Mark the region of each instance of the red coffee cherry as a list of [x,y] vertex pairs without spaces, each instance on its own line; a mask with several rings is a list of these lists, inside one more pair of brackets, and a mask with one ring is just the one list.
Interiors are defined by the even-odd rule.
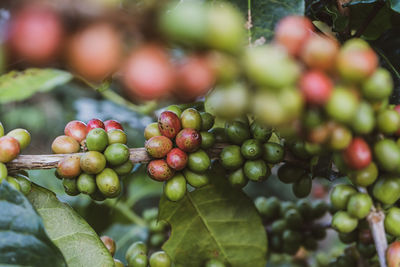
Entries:
[[338,42],[334,39],[330,37],[324,36],[317,34],[313,34],[307,41],[304,45],[300,55],[302,60],[308,67],[325,71],[329,71],[335,67],[336,59],[339,50],[339,46]]
[[80,148],[80,144],[73,138],[69,136],[63,135],[62,136],[58,136],[53,142],[51,147],[54,154],[64,154],[75,153],[79,152]]
[[65,135],[69,136],[73,138],[79,142],[83,141],[85,139],[88,132],[87,133],[87,128],[86,124],[80,121],[74,120],[75,121],[70,121],[66,126],[64,130]]
[[201,135],[195,130],[190,128],[186,128],[182,130],[181,130],[176,137],[175,141],[177,146],[182,150],[186,152],[193,152],[197,150],[200,147],[201,143]]
[[105,125],[104,124],[101,120],[94,118],[95,119],[91,119],[87,124],[87,132],[89,133],[92,129],[99,128],[105,129]]
[[11,20],[10,31],[10,36],[9,43],[11,48],[18,56],[20,58],[34,64],[45,64],[47,63],[56,57],[62,42],[63,36],[63,27],[58,14],[50,8],[39,4],[27,6],[18,11]]
[[166,53],[162,47],[155,45],[145,45],[134,51],[130,56],[127,61],[123,71],[124,78],[124,82],[127,88],[127,92],[132,98],[139,97],[148,100],[161,98],[166,96],[169,94],[175,83],[175,74],[174,69]]
[[71,179],[78,177],[81,172],[80,163],[80,157],[78,156],[70,155],[72,156],[67,156],[60,160],[58,164],[57,171],[58,175],[62,177],[62,178]]
[[167,163],[168,165],[175,170],[180,170],[184,169],[187,163],[188,159],[188,157],[186,153],[180,149],[178,148],[173,148],[167,155],[167,159],[166,157]]
[[165,111],[160,114],[160,115],[158,119],[158,127],[162,135],[172,139],[176,136],[181,129],[182,128],[180,119],[179,118],[176,114],[170,111]]
[[162,158],[166,156],[171,150],[173,147],[172,141],[168,138],[164,136],[155,136],[146,141],[145,146],[146,150],[151,157],[156,158]]
[[124,131],[123,127],[122,126],[118,121],[114,120],[108,120],[104,122],[104,128],[106,132],[107,132],[113,129],[118,129]]
[[149,163],[147,167],[147,170],[150,177],[155,180],[160,181],[165,181],[171,178],[174,174],[174,170],[168,166],[167,162],[165,160],[161,159],[159,160],[154,160]]
[[312,33],[314,29],[312,22],[308,19],[304,17],[300,16],[288,16],[279,21],[275,30],[275,41],[279,44],[286,48],[288,52],[292,55],[298,55],[300,52],[303,46],[308,39]]
[[371,151],[369,146],[362,138],[356,137],[358,138],[353,138],[352,142],[350,144],[343,152],[344,161],[345,161],[350,168],[355,169],[362,169],[368,166],[370,163],[372,159]]
[[4,136],[0,138],[0,162],[5,163],[9,162],[16,158],[20,152],[20,147],[19,142],[15,138],[8,136]]
[[307,103],[314,105],[322,105],[326,103],[331,95],[333,87],[333,84],[330,78],[322,72],[317,70],[313,70],[306,73],[301,77],[299,85],[304,98]]
[[395,241],[388,247],[386,255],[387,255],[387,257],[388,267],[398,267],[400,264],[400,241]]

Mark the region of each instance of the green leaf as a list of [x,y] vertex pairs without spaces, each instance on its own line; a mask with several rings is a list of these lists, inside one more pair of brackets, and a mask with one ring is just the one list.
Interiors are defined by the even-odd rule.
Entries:
[[250,0],[246,1],[242,0],[231,0],[231,2],[237,5],[240,9],[245,17],[247,18],[248,14],[248,6],[250,5],[251,12],[252,18],[252,23],[253,27],[251,29],[252,40],[254,41],[262,36],[268,40],[273,37],[274,29],[277,22],[282,18],[289,15],[304,15],[305,7],[304,0]]
[[397,12],[400,13],[400,0],[389,0],[390,5],[391,9],[392,9]]
[[12,71],[4,75],[0,76],[0,103],[6,103],[14,101],[21,101],[26,99],[38,92],[44,92],[49,91],[58,86],[68,82],[74,77],[69,73],[64,71],[53,69],[42,69],[32,68],[21,71]]
[[33,184],[32,190],[28,196],[28,198],[36,209],[43,219],[45,228],[52,241],[60,249],[64,256],[69,267],[79,266],[92,267],[104,267],[113,266],[113,258],[101,241],[95,231],[88,225],[86,221],[82,218],[68,205],[59,201],[53,192]]
[[46,234],[42,220],[24,195],[10,186],[7,182],[3,181],[0,185],[0,265],[5,264],[24,266],[36,266],[51,267],[66,266],[63,256],[57,247],[54,245]]
[[159,211],[160,209],[159,219],[168,221],[172,228],[171,237],[162,247],[176,264],[193,267],[202,266],[207,259],[218,258],[233,267],[264,267],[266,263],[267,237],[260,218],[251,200],[241,190],[235,190],[228,186],[209,185],[188,193],[180,202],[172,202],[163,197],[160,202]]

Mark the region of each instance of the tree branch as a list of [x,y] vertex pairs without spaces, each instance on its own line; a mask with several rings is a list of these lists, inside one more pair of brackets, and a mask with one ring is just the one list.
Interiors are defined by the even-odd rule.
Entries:
[[378,256],[380,264],[381,267],[385,267],[387,266],[386,262],[386,258],[385,256],[388,245],[385,232],[384,225],[384,220],[385,216],[383,212],[379,210],[375,209],[375,207],[374,206],[372,210],[370,213],[367,218],[373,237]]

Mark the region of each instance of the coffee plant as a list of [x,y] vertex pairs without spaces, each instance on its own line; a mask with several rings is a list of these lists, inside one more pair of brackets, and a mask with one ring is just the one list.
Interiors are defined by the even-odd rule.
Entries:
[[400,266],[400,261],[400,0],[342,1],[325,0],[181,1],[103,0],[97,1],[3,0],[0,4],[0,196],[0,266],[170,267],[345,266]]

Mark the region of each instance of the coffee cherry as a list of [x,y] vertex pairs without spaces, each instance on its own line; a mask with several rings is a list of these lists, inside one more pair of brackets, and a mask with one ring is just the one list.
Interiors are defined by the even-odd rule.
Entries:
[[99,119],[93,118],[95,119],[91,119],[87,124],[87,132],[90,132],[92,129],[99,128],[105,129],[104,122]]
[[201,136],[196,130],[188,128],[181,130],[176,137],[175,141],[177,146],[182,150],[186,152],[193,152],[197,150],[200,147],[201,143]]
[[154,253],[150,256],[149,263],[150,263],[150,267],[170,267],[171,265],[171,260],[169,256],[163,251],[159,251]]
[[146,127],[144,131],[144,136],[146,140],[148,140],[153,137],[156,136],[160,136],[162,135],[159,129],[157,121],[146,126]]
[[30,144],[31,140],[31,136],[29,132],[27,130],[18,128],[13,130],[8,133],[7,132],[7,136],[14,137],[19,143],[21,151],[22,150],[24,149]]
[[347,206],[347,211],[351,216],[356,218],[361,219],[365,218],[369,213],[372,206],[372,200],[368,194],[362,193],[357,193],[353,195],[352,195],[349,200]]
[[388,265],[388,267],[394,267],[399,266],[400,262],[400,241],[396,241],[389,245],[386,254]]
[[258,181],[258,182],[266,180],[270,175],[271,174],[271,170],[263,160],[247,160],[245,163],[243,168],[245,176],[250,180],[254,181]]
[[88,133],[86,124],[80,121],[74,120],[75,121],[70,121],[65,127],[64,131],[65,135],[69,136],[73,138],[77,141],[79,142],[83,141],[86,137]]
[[218,143],[225,143],[229,142],[229,141],[225,133],[225,129],[220,127],[216,127],[209,130],[210,131],[208,132],[213,134],[215,138],[215,142]]
[[398,167],[400,163],[400,149],[394,141],[390,139],[385,139],[378,141],[374,146],[374,156],[377,162],[379,167],[383,170],[388,172],[392,172],[396,170]]
[[268,163],[274,164],[277,163],[281,162],[283,159],[285,154],[283,146],[279,144],[271,142],[266,142],[268,143],[263,144],[263,151],[264,149],[263,159]]
[[106,132],[108,132],[114,129],[118,129],[124,131],[124,130],[122,126],[118,121],[114,120],[108,120],[104,122],[104,128]]
[[361,138],[356,137],[352,140],[350,144],[343,152],[343,154],[344,160],[349,167],[357,170],[362,169],[368,166],[371,162],[372,158],[371,151],[367,143]]
[[120,165],[113,168],[114,171],[119,175],[125,175],[129,174],[132,170],[134,166],[134,164],[129,160],[126,161],[126,162]]
[[330,117],[339,122],[346,123],[350,123],[357,111],[358,105],[358,100],[354,93],[351,92],[350,89],[340,87],[336,87],[332,92],[331,96],[328,101],[325,107],[326,111]]
[[304,198],[308,196],[311,192],[312,186],[312,180],[310,175],[308,174],[306,174],[302,176],[292,185],[292,191],[294,195],[298,198]]
[[373,50],[369,47],[367,42],[361,39],[351,39],[344,44],[341,49],[338,55],[337,62],[337,69],[341,76],[345,79],[352,82],[359,82],[364,80],[372,74],[373,74],[377,66],[378,62],[377,56]]
[[201,173],[205,171],[210,167],[211,163],[211,161],[207,153],[203,150],[200,149],[197,151],[189,154],[188,159],[188,165],[189,169],[195,172]]
[[343,233],[339,232],[338,235],[340,241],[345,244],[350,244],[358,241],[358,232],[359,231],[355,230],[349,233]]
[[96,183],[99,190],[104,196],[112,198],[118,196],[121,190],[121,185],[118,176],[113,170],[109,168],[105,168],[105,169],[96,175]]
[[202,125],[201,130],[203,131],[207,131],[211,129],[214,125],[215,121],[215,117],[211,114],[207,112],[202,112],[200,113],[201,117]]
[[241,153],[240,148],[239,146],[235,145],[229,145],[231,146],[226,146],[222,151],[220,155],[221,164],[222,164],[224,168],[231,170],[234,170],[242,166],[244,162],[244,159]]
[[253,159],[253,160],[258,158],[261,157],[262,153],[262,147],[261,142],[256,139],[248,139],[242,144],[241,148],[241,152],[243,156],[247,159]]
[[366,187],[372,185],[376,180],[378,176],[378,169],[375,163],[371,162],[368,166],[364,168],[359,170],[351,171],[348,175],[348,176],[354,185],[359,186]]
[[310,20],[304,17],[300,16],[287,16],[279,21],[275,29],[275,41],[279,44],[286,48],[289,53],[293,55],[298,55],[301,51],[304,45],[312,33],[314,28]]
[[112,257],[113,256],[114,256],[116,249],[116,244],[114,240],[111,237],[107,236],[101,236],[100,238],[103,243],[110,253]]
[[167,227],[167,223],[164,221],[156,219],[154,219],[149,222],[149,229],[151,233],[160,233],[165,232]]
[[[29,178],[21,174],[16,174],[14,178],[18,183],[20,187],[20,191],[25,195],[29,194],[31,190],[32,186],[32,184]],[[0,181],[2,180],[0,176]]]
[[0,162],[5,163],[9,162],[16,158],[20,152],[20,146],[18,140],[13,137],[8,136],[4,136],[0,138]]
[[141,254],[139,254],[126,260],[128,261],[128,266],[137,267],[147,267],[148,265],[148,259],[147,255]]
[[101,152],[104,151],[108,144],[108,136],[105,130],[100,128],[95,128],[88,133],[86,139],[86,145],[89,151],[97,151]]
[[347,128],[343,126],[337,125],[331,130],[329,142],[331,149],[336,150],[340,150],[344,149],[348,147],[352,140],[352,135],[351,131]]
[[80,148],[80,146],[78,142],[73,138],[69,136],[63,135],[58,137],[53,141],[52,145],[52,149],[53,153],[58,154],[66,154],[75,153],[79,152]]
[[64,190],[66,194],[72,196],[76,196],[80,194],[79,190],[77,188],[76,180],[74,179],[63,179],[63,184]]
[[400,224],[400,209],[396,207],[392,207],[389,209],[384,221],[385,229],[387,232],[388,233],[396,237],[399,237],[400,235],[399,222]]
[[168,138],[164,136],[155,136],[146,141],[145,146],[147,152],[151,157],[156,158],[162,158],[166,156],[171,150],[173,146],[172,141]]
[[400,182],[397,177],[393,177],[387,176],[389,177],[380,177],[374,185],[373,188],[372,193],[374,197],[375,198],[379,201],[383,203],[383,204],[390,205],[394,204],[396,201],[400,199]]
[[182,127],[185,128],[190,128],[194,129],[198,131],[201,130],[202,126],[202,119],[200,114],[196,109],[192,108],[187,108],[189,109],[184,110],[181,115]]
[[[189,56],[185,58],[183,63],[178,67],[177,74],[178,90],[176,94],[180,99],[187,100],[192,100],[204,95],[211,89],[215,81],[215,75],[213,70],[207,58],[199,56]],[[188,128],[195,128],[193,127],[185,127]]]
[[181,122],[176,114],[170,111],[165,111],[160,114],[160,115],[158,119],[158,127],[161,134],[171,139],[175,138],[175,137],[181,129],[182,127]]
[[318,69],[325,71],[329,71],[335,66],[337,53],[338,55],[339,47],[338,42],[334,39],[326,36],[317,34],[312,34],[308,39],[302,48],[300,56],[303,61],[308,67]]
[[102,153],[95,151],[90,151],[85,153],[81,156],[80,161],[80,167],[85,173],[92,174],[97,174],[101,172],[105,168],[106,164],[106,159]]
[[30,63],[42,65],[50,62],[57,54],[62,43],[63,35],[63,27],[58,14],[49,7],[35,4],[27,6],[18,11],[11,20],[9,42],[12,50],[17,54],[19,58],[23,59]]
[[173,148],[167,155],[166,161],[171,168],[175,170],[181,170],[185,168],[188,161],[188,157],[186,153],[180,149],[178,148]]
[[178,201],[183,198],[186,192],[186,182],[185,178],[182,174],[178,173],[180,174],[176,174],[170,179],[166,182],[164,188],[164,192],[167,198],[171,201]]
[[344,233],[348,233],[352,232],[356,228],[358,224],[358,220],[357,219],[350,216],[347,212],[343,211],[339,211],[334,214],[334,215],[332,219],[332,227],[338,231],[339,232]]
[[118,143],[121,144],[126,144],[127,142],[127,136],[125,132],[119,129],[113,129],[107,132],[108,138],[108,143],[109,145]]
[[227,178],[231,186],[235,188],[242,188],[247,185],[248,181],[248,180],[244,173],[243,168],[240,168],[230,173]]
[[376,101],[383,100],[390,96],[393,90],[393,81],[391,77],[390,72],[383,68],[379,68],[366,80],[364,82],[362,86],[362,93],[365,98],[372,101]]
[[184,174],[185,178],[190,185],[196,188],[199,188],[208,184],[210,179],[207,173],[201,174],[193,172],[187,169],[184,169]]
[[[170,62],[168,57],[162,47],[155,45],[145,45],[135,50],[129,57],[124,68],[124,82],[127,88],[127,93],[133,97],[137,96],[143,99],[148,100],[161,98],[166,96],[169,94],[175,83],[173,66]],[[157,76],[157,80],[153,78]]]
[[324,105],[329,99],[331,95],[333,87],[333,84],[329,77],[320,71],[314,70],[315,71],[310,71],[306,73],[301,77],[299,86],[303,96],[306,102],[313,105]]
[[128,148],[125,144],[116,143],[108,146],[104,152],[104,155],[108,163],[113,166],[121,165],[129,159],[130,153]]
[[91,80],[100,81],[111,75],[116,69],[118,65],[122,48],[119,34],[112,26],[106,23],[94,23],[81,30],[72,37],[67,45],[68,63],[71,68],[80,75],[87,79]]
[[179,105],[171,105],[169,106],[164,110],[166,111],[170,111],[174,113],[178,116],[179,119],[182,113],[182,110]]
[[277,174],[280,181],[287,184],[294,183],[299,180],[302,175],[304,174],[304,170],[289,163],[286,163],[279,167],[278,172]]
[[147,167],[147,171],[150,177],[155,180],[158,181],[165,181],[171,178],[174,174],[174,170],[168,166],[167,162],[166,161],[161,159],[161,160],[151,160]]
[[351,196],[357,193],[357,192],[355,188],[349,185],[345,184],[340,184],[336,186],[335,186],[332,191],[330,195],[330,198],[331,204],[335,210],[344,210],[347,208],[348,202]]
[[324,201],[320,200],[316,200],[312,202],[312,216],[314,219],[318,219],[325,215],[326,212],[328,211],[329,207]]
[[355,133],[360,134],[366,134],[370,133],[373,129],[375,125],[375,115],[371,105],[364,101],[365,102],[361,102],[357,109],[351,125]]
[[124,264],[119,260],[114,258],[113,260],[114,262],[115,267],[124,267]]
[[21,190],[20,186],[18,182],[14,177],[8,176],[7,176],[6,180],[10,186],[14,188],[15,190],[20,191],[21,191]]
[[233,121],[231,122],[227,122],[225,125],[225,133],[229,140],[230,141],[234,144],[240,145],[246,140],[251,138],[249,128],[245,123],[238,121]]
[[207,261],[205,265],[205,267],[225,267],[226,265],[222,262],[216,259],[211,259]]
[[[137,241],[137,242],[131,244],[127,250],[125,256],[125,257],[129,264],[131,262],[130,259],[132,259],[136,257],[138,255],[147,255],[148,250],[146,244],[141,241]],[[146,266],[144,267],[147,267],[147,263]]]
[[[267,198],[263,197],[257,197],[254,202],[255,205],[258,211],[262,216],[268,220],[272,220],[277,218],[279,217],[280,209],[280,205],[279,200],[275,197],[271,197]],[[285,229],[282,229],[282,233],[283,231]],[[286,226],[286,221],[285,223],[284,223]]]
[[215,143],[215,138],[213,134],[209,132],[202,131],[201,133],[200,131],[201,139],[201,148],[204,149],[208,149],[212,147]]
[[62,178],[71,179],[78,177],[81,172],[80,162],[81,158],[78,156],[74,156],[70,155],[72,156],[67,156],[60,160],[58,164],[57,170],[58,176],[59,174]]
[[378,129],[381,133],[389,135],[394,133],[398,131],[400,127],[400,117],[399,113],[395,110],[391,110],[387,109],[378,113],[377,120],[377,127]]
[[272,129],[264,125],[258,121],[254,121],[250,126],[250,131],[253,138],[261,142],[267,142],[271,136],[272,134]]
[[80,192],[89,195],[95,193],[96,189],[96,183],[95,178],[93,175],[85,173],[83,173],[78,177],[77,182],[77,187],[79,191]]
[[95,201],[104,201],[106,198],[106,196],[105,196],[100,192],[98,188],[97,188],[95,192],[96,193],[91,194],[90,197],[92,199]]

